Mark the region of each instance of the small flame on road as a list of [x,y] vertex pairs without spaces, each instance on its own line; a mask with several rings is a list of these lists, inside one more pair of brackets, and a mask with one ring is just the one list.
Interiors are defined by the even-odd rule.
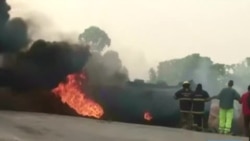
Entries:
[[152,117],[151,113],[147,112],[145,112],[144,115],[144,119],[148,121],[151,121],[153,117]]

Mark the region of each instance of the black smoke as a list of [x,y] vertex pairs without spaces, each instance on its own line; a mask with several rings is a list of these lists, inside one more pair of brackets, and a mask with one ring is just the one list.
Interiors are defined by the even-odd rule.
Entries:
[[88,74],[89,78],[89,84],[94,85],[98,85],[105,86],[109,85],[110,86],[121,86],[125,84],[129,79],[128,70],[123,66],[122,61],[119,56],[118,52],[111,50],[109,50],[103,54],[96,52],[92,52],[92,54],[87,64],[86,65],[86,70]]
[[13,82],[14,82],[13,86],[18,87],[22,89],[35,88],[45,88],[52,89],[69,74],[77,72],[82,70],[83,66],[85,65],[90,54],[87,48],[76,44],[72,44],[65,42],[47,42],[43,40],[39,40],[34,42],[30,50],[24,53],[20,53],[17,58],[16,64],[12,66],[14,71],[13,78]]
[[90,54],[88,47],[70,43],[62,41],[63,42],[49,42],[42,40],[38,40],[34,42],[29,46],[31,40],[30,39],[28,34],[29,28],[28,24],[21,18],[16,18],[10,19],[9,10],[10,12],[11,7],[7,4],[6,0],[0,0],[0,51],[1,55],[11,54],[13,60],[9,62],[9,58],[4,58],[3,63],[9,67],[3,66],[0,70],[0,86],[9,86],[16,89],[21,90],[44,88],[51,89],[55,87],[59,82],[64,80],[68,74],[74,73],[82,70],[87,61]]
[[0,29],[3,30],[4,26],[8,21],[10,16],[8,12],[9,12],[10,8],[10,7],[6,2],[5,0],[1,0],[0,3]]
[[65,42],[47,42],[43,40],[39,40],[34,42],[29,51],[22,53],[18,53],[16,60],[12,67],[7,69],[0,69],[0,86],[10,86],[15,89],[19,90],[38,89],[51,89],[57,86],[60,81],[63,81],[68,74],[74,73],[82,70],[83,66],[85,65],[90,54],[87,47],[82,47],[78,45]]
[[9,19],[10,17],[9,12],[11,8],[6,2],[6,0],[1,0],[0,3],[0,52],[15,52],[20,50],[23,48],[27,47],[28,43],[29,43],[28,32],[28,26],[26,22],[22,19],[21,18],[17,18]]

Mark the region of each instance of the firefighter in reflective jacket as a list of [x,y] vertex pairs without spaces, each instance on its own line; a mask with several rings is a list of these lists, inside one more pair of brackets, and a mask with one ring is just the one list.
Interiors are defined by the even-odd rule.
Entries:
[[192,115],[191,111],[192,103],[191,99],[193,91],[192,93],[192,90],[190,88],[190,83],[187,81],[186,80],[183,84],[183,88],[175,93],[175,99],[179,100],[180,112],[181,116],[180,123],[181,128],[186,128],[190,129],[192,126]]
[[209,95],[206,90],[205,92],[202,88],[202,85],[200,84],[198,84],[195,91],[194,92],[192,97],[193,103],[192,109],[193,119],[194,123],[193,121],[193,127],[196,127],[197,130],[202,130],[204,128],[203,123],[204,123],[203,119],[204,121],[205,107],[205,102],[208,100],[209,96]]

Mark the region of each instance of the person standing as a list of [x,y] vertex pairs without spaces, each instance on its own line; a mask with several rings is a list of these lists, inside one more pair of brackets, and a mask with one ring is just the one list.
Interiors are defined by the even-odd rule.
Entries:
[[219,133],[224,134],[228,134],[231,132],[232,122],[234,114],[234,100],[238,100],[240,103],[240,96],[238,92],[233,88],[234,83],[233,80],[230,80],[228,83],[228,87],[222,89],[218,95],[210,98],[209,100],[216,98],[219,99],[219,108],[220,106],[219,113]]
[[242,112],[244,120],[244,124],[245,134],[248,138],[249,136],[249,141],[250,139],[250,126],[249,128],[250,124],[250,84],[248,87],[248,91],[243,94],[240,101],[242,105]]
[[204,121],[205,109],[205,102],[208,100],[209,96],[208,92],[204,90],[203,91],[202,84],[198,84],[195,91],[194,92],[192,98],[193,102],[192,111],[194,123],[193,122],[193,127],[197,127],[198,130],[202,130],[204,128],[203,123],[204,123],[203,119]]
[[182,89],[176,92],[175,95],[175,99],[178,100],[179,100],[180,111],[181,117],[180,121],[180,125],[182,128],[186,128],[190,129],[192,126],[192,116],[191,112],[192,104],[192,96],[193,92],[190,88],[190,83],[187,81],[185,81],[182,86]]

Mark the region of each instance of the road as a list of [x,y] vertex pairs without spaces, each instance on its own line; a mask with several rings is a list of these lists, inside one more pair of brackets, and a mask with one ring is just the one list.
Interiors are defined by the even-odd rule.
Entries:
[[131,124],[115,122],[111,122],[75,117],[35,113],[13,112],[4,111],[0,111],[0,141],[183,141],[189,140],[192,141],[200,141],[215,140],[230,139],[230,141],[236,140],[243,141],[247,141],[247,138],[230,136],[216,134],[195,132],[182,129],[178,129],[162,127],[145,125]]

